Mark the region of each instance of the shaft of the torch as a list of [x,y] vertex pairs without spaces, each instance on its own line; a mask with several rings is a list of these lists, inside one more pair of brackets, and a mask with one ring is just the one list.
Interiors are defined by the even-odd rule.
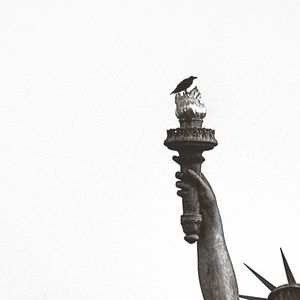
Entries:
[[183,202],[183,213],[186,214],[200,213],[200,204],[198,198],[198,194],[196,185],[192,178],[189,178],[191,177],[187,175],[188,173],[189,168],[190,169],[194,171],[198,174],[201,174],[201,163],[199,162],[193,162],[189,163],[185,162],[186,163],[181,164],[181,172],[187,176],[184,177],[188,178],[186,180],[190,186],[189,192],[182,198]]
[[[183,230],[186,235],[184,238],[188,243],[193,243],[199,240],[200,227],[202,219],[200,212],[200,205],[198,197],[198,193],[196,184],[190,176],[186,176],[186,181],[190,186],[189,190],[187,194],[183,196],[182,200],[183,206],[183,214],[181,217],[181,223]],[[183,174],[187,174],[188,169],[194,170],[197,174],[201,174],[201,162],[185,162],[181,164],[181,171]]]

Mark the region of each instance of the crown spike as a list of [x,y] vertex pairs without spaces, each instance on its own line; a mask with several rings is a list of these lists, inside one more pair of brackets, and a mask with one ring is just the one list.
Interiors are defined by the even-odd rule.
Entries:
[[243,264],[261,281],[261,282],[272,291],[276,288],[276,287],[260,275],[251,268],[246,264]]
[[251,296],[239,295],[240,298],[251,300],[268,300],[266,298],[256,297]]
[[293,284],[297,282],[296,281],[292,273],[288,263],[284,254],[282,248],[280,248],[281,254],[283,261],[286,274],[287,278],[289,284]]

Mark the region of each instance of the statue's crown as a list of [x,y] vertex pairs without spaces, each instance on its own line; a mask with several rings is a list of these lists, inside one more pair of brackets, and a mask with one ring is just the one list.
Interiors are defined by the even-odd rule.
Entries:
[[240,295],[240,298],[251,300],[263,300],[261,299],[270,300],[299,300],[300,298],[300,284],[296,283],[296,281],[292,273],[288,263],[282,249],[280,249],[287,278],[289,284],[285,284],[277,287],[272,284],[263,277],[253,270],[253,269],[246,265],[246,266],[263,284],[271,290],[271,292],[268,297],[269,298],[263,298],[250,296]]

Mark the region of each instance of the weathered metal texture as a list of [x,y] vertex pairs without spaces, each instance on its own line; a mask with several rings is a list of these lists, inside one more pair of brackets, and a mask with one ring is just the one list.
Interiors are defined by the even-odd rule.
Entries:
[[206,234],[216,241],[215,244],[211,244],[205,240],[202,241],[203,234],[206,223],[206,214],[203,217],[203,225],[201,229],[201,234],[200,239],[198,242],[198,268],[199,280],[204,300],[238,300],[238,289],[234,271],[228,251],[226,246],[224,237],[219,236],[222,230],[217,230],[213,232]]
[[[214,134],[214,130],[202,128],[202,120],[198,119],[188,119],[180,122],[181,124],[181,128],[171,129],[167,131],[167,137],[163,144],[172,150],[178,151],[179,156],[174,156],[173,160],[179,164],[182,172],[186,174],[188,169],[194,170],[197,174],[201,174],[201,165],[205,159],[202,154],[205,151],[213,149],[217,144]],[[181,223],[183,230],[186,235],[185,240],[191,244],[199,240],[199,236],[200,226],[202,218],[200,212],[200,207],[197,189],[192,179],[187,177],[186,181],[192,186],[188,194],[182,198],[183,208],[183,214],[181,217]],[[190,125],[196,127],[185,127]]]
[[278,287],[273,291],[271,293],[267,299],[270,300],[299,300],[300,298],[300,285],[298,284],[288,284],[286,285],[285,285]]

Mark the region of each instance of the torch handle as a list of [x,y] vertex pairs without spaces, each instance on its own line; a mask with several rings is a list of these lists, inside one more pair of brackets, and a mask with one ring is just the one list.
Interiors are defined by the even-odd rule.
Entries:
[[[200,227],[202,219],[200,212],[200,205],[198,197],[198,193],[196,184],[190,176],[185,176],[186,180],[185,180],[190,186],[188,193],[182,198],[183,210],[183,214],[181,217],[181,223],[183,230],[186,235],[184,239],[191,244],[199,240]],[[201,162],[197,162],[182,162],[180,166],[182,174],[187,174],[188,169],[194,170],[197,174],[201,174]]]

